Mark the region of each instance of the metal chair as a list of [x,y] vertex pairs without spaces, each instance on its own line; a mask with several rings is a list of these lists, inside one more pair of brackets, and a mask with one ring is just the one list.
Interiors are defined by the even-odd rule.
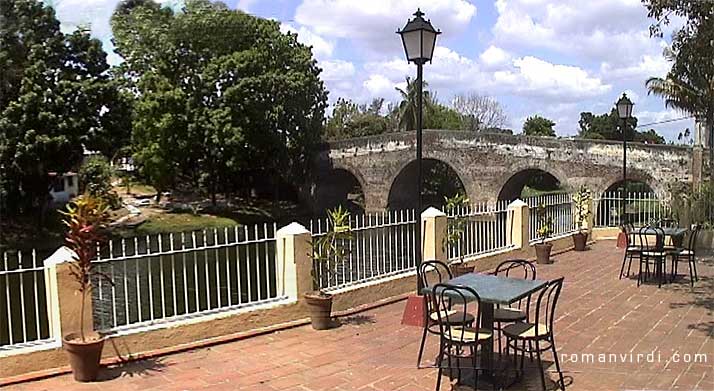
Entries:
[[[418,272],[418,277],[421,281],[424,288],[432,288],[437,285],[448,281],[453,277],[450,268],[443,262],[436,260],[429,260],[421,263]],[[439,307],[431,300],[429,295],[424,295],[424,326],[418,355],[417,368],[421,368],[420,364],[423,354],[427,333],[438,335],[439,331],[438,323],[439,319]],[[474,316],[470,314],[455,310],[450,307],[445,314],[441,314],[444,322],[455,325],[470,326],[474,320]]]
[[[502,323],[511,323],[521,321],[527,321],[531,297],[530,295],[507,307],[497,306],[494,310],[494,317],[495,331],[498,331],[498,344],[499,352],[502,352],[501,337]],[[510,278],[518,278],[526,280],[536,280],[536,268],[535,264],[523,259],[516,259],[514,260],[508,260],[501,263],[497,266],[493,274],[497,276],[502,276]]]
[[695,251],[697,239],[700,229],[700,225],[692,225],[687,242],[687,247],[670,253],[672,256],[672,281],[674,280],[677,274],[678,264],[681,258],[686,258],[688,264],[691,287],[693,287],[695,281],[698,281],[698,275],[696,265],[696,253]]
[[[662,228],[654,226],[644,226],[638,232],[639,239],[643,247],[640,259],[638,282],[638,286],[644,281],[643,276],[643,264],[645,267],[645,277],[649,277],[649,266],[653,264],[655,275],[658,279],[658,287],[661,287],[663,279],[666,279],[666,259],[667,253],[664,248],[664,240],[665,236]],[[650,236],[655,235],[654,242]]]
[[[470,354],[472,367],[474,374],[474,390],[478,389],[478,373],[480,369],[477,364],[477,357],[478,347],[492,339],[494,331],[480,327],[482,317],[480,296],[471,288],[446,284],[437,284],[432,292],[432,300],[438,307],[438,321],[440,336],[440,346],[437,361],[438,369],[436,390],[439,391],[444,365],[444,355],[447,359],[447,368],[451,371],[457,369],[457,377],[460,377],[460,367],[458,360],[465,357],[463,353],[467,348]],[[463,317],[458,324],[453,322],[453,317],[445,316],[454,304],[464,308],[459,314]],[[470,320],[465,316],[471,313],[476,314],[475,319],[471,320],[473,326],[462,326]],[[452,357],[456,357],[456,367],[452,362]]]
[[556,306],[563,286],[564,277],[548,282],[548,285],[539,292],[535,308],[535,316],[532,322],[518,322],[504,327],[503,332],[506,336],[506,353],[510,356],[510,349],[513,348],[517,359],[517,353],[521,351],[521,373],[523,370],[523,356],[527,353],[536,353],[543,390],[546,390],[545,377],[542,366],[541,353],[551,350],[559,377],[559,388],[565,390],[564,380],[554,340],[554,323]]
[[664,218],[659,220],[658,226],[660,227],[667,228],[677,228],[679,227],[679,223],[676,219],[668,218]]
[[[619,276],[620,280],[624,275],[629,277],[631,266],[633,258],[640,258],[643,248],[642,242],[639,240],[639,236],[635,229],[634,225],[631,223],[625,223],[621,228],[625,235],[627,242]],[[627,264],[627,273],[623,274],[625,270],[625,264]]]

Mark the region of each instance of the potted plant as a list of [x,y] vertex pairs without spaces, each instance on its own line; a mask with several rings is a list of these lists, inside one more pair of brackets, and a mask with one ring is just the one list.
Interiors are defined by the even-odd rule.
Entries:
[[[340,206],[338,208],[328,211],[328,227],[326,233],[312,242],[312,250],[313,268],[312,272],[314,291],[305,293],[304,296],[310,315],[312,327],[316,330],[324,330],[330,328],[332,321],[331,317],[332,301],[332,296],[321,289],[322,282],[329,281],[339,265],[343,264],[348,252],[346,244],[351,240],[352,234],[349,219],[350,213]],[[318,270],[324,273],[318,275]]]
[[96,380],[99,370],[100,360],[105,338],[94,331],[87,332],[84,325],[86,301],[90,296],[93,282],[96,276],[109,280],[107,276],[93,269],[95,265],[91,261],[95,255],[98,243],[102,242],[104,238],[102,231],[109,217],[107,205],[99,198],[85,194],[68,204],[66,211],[61,212],[64,217],[63,222],[68,228],[65,238],[66,246],[74,252],[73,262],[69,263],[69,272],[76,282],[81,301],[80,320],[80,327],[78,331],[63,336],[63,346],[68,355],[75,380],[84,382]]
[[588,234],[587,230],[585,228],[585,224],[591,213],[590,208],[591,196],[590,192],[583,184],[573,196],[572,200],[573,202],[575,215],[574,217],[578,232],[573,234],[574,250],[577,251],[585,251]]
[[452,273],[455,277],[473,272],[475,266],[468,266],[464,261],[464,242],[461,238],[466,228],[468,221],[468,216],[464,216],[460,213],[469,203],[469,199],[463,194],[457,194],[452,197],[445,197],[445,210],[449,218],[447,226],[447,231],[443,243],[444,252],[448,254],[448,249],[455,243],[459,244],[458,260],[449,265]]
[[552,248],[552,243],[545,243],[545,240],[553,234],[553,222],[552,217],[548,215],[544,205],[540,204],[537,209],[537,218],[539,225],[537,233],[541,243],[535,243],[536,259],[538,264],[548,264],[552,263],[550,256]]

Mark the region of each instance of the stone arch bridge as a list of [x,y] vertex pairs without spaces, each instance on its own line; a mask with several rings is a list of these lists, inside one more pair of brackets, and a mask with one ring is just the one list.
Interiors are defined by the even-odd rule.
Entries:
[[[572,139],[435,130],[425,130],[423,137],[423,155],[425,159],[437,160],[447,164],[459,177],[471,201],[494,201],[500,199],[512,199],[519,194],[530,172],[544,172],[551,175],[566,189],[577,189],[582,183],[595,193],[604,191],[622,179],[622,143],[616,141]],[[376,211],[388,208],[390,192],[394,191],[396,177],[415,159],[415,132],[404,132],[338,141],[323,145],[313,161],[312,179],[310,195],[316,209],[328,204],[330,199],[344,194],[336,178],[350,178],[361,187],[366,211]],[[666,192],[668,184],[673,181],[690,182],[700,180],[703,155],[701,149],[679,146],[628,143],[628,179],[644,182],[656,192]]]

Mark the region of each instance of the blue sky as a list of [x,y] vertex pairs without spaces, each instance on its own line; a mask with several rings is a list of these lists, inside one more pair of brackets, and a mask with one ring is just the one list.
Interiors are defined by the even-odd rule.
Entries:
[[[398,97],[395,87],[404,85],[405,76],[413,76],[416,70],[405,61],[400,39],[395,33],[419,6],[442,32],[432,63],[425,68],[425,79],[442,103],[449,104],[455,95],[473,93],[494,97],[503,105],[508,116],[507,127],[519,132],[526,117],[535,113],[555,120],[557,133],[564,136],[577,133],[579,113],[587,110],[597,114],[607,112],[625,90],[636,104],[635,113],[642,124],[683,117],[682,113],[666,109],[660,98],[647,95],[644,83],[648,77],[665,75],[670,66],[661,54],[667,44],[668,33],[663,40],[649,36],[646,10],[639,0],[496,0],[230,0],[227,6],[259,16],[279,20],[283,30],[297,32],[299,40],[313,47],[313,52],[323,70],[322,76],[330,93],[330,102],[342,96],[360,102],[368,102],[375,97],[383,97],[390,101],[397,101]],[[118,0],[54,0],[64,30],[70,30],[81,24],[90,24],[94,35],[103,41],[107,51],[111,51],[111,32],[107,22]],[[686,127],[693,128],[693,121],[687,120],[667,124],[651,126],[670,140],[676,140],[678,133]],[[122,60],[115,54],[110,54],[110,61],[116,63]]]

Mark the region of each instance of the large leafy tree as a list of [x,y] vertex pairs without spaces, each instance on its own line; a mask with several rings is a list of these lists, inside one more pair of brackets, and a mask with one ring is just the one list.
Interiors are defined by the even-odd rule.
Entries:
[[215,200],[216,193],[245,188],[247,182],[265,174],[291,180],[301,177],[313,147],[319,142],[327,95],[319,76],[320,71],[309,48],[299,43],[295,34],[281,34],[278,22],[258,18],[206,0],[190,0],[179,13],[147,0],[127,0],[119,5],[111,20],[118,53],[126,60],[121,69],[126,82],[137,96],[133,121],[134,157],[144,175],[159,191],[184,183],[206,191]]
[[[622,120],[618,116],[616,109],[612,109],[609,113],[605,113],[600,115],[595,115],[590,112],[581,112],[579,123],[579,137],[590,139],[600,139],[620,141],[623,140]],[[633,141],[654,144],[662,144],[666,141],[653,128],[646,131],[636,131],[638,120],[635,116],[627,120],[626,132],[625,134],[628,141]]]
[[379,98],[373,99],[369,106],[365,105],[359,105],[348,99],[338,98],[333,108],[332,114],[327,120],[325,127],[325,138],[329,140],[333,140],[375,135],[385,133],[391,130],[390,127],[389,114],[383,116],[381,112],[384,104],[384,98]]
[[556,136],[554,128],[556,124],[552,121],[544,117],[537,115],[535,115],[527,118],[523,126],[523,133],[527,136]]
[[106,56],[99,41],[91,38],[87,31],[81,29],[68,34],[62,33],[54,11],[36,0],[1,0],[0,5],[0,108],[0,171],[4,208],[12,213],[45,211],[53,173],[60,174],[77,167],[83,156],[83,144],[93,142],[96,134],[103,134],[107,121],[102,117],[113,115],[113,86],[108,81]]

